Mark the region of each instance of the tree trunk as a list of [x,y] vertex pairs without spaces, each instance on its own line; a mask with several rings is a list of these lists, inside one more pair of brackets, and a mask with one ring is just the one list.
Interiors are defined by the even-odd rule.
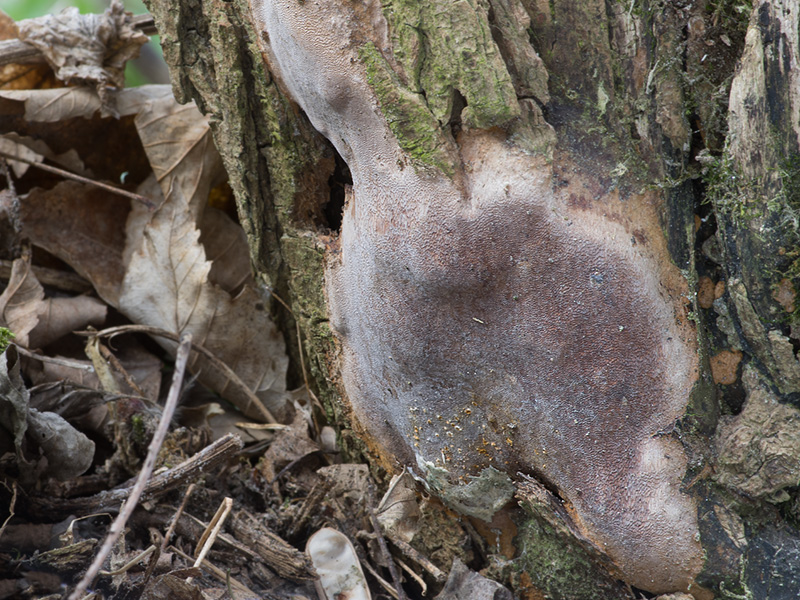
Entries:
[[491,573],[529,598],[633,598],[630,586],[652,593],[688,592],[696,597],[793,598],[800,594],[799,503],[800,437],[797,286],[800,280],[798,118],[798,4],[796,0],[683,2],[542,0],[232,0],[150,0],[179,100],[194,99],[210,115],[260,277],[291,305],[292,314],[277,312],[294,360],[293,383],[302,384],[301,352],[313,387],[339,430],[341,445],[351,457],[363,456],[377,472],[410,467],[443,502],[474,522],[515,523],[515,555],[493,560]]

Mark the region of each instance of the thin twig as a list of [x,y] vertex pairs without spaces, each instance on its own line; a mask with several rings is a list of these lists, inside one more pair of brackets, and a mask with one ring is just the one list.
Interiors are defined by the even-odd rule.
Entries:
[[[200,567],[222,582],[230,581],[233,587],[241,593],[245,594],[247,598],[257,598],[261,597],[246,586],[221,569],[210,563],[205,559]],[[169,545],[168,549],[188,561],[194,561],[192,557],[173,545]]]
[[149,446],[147,455],[137,480],[122,509],[112,524],[102,547],[84,576],[70,596],[68,600],[79,600],[97,576],[103,564],[123,530],[145,489],[152,473],[162,444],[169,429],[170,424],[179,399],[184,375],[191,348],[191,334],[185,334],[182,338],[177,352],[172,382],[160,421]]
[[144,196],[104,183],[81,176],[66,170],[55,167],[39,162],[0,151],[0,157],[30,165],[31,166],[60,176],[69,179],[98,187],[112,193],[130,198],[143,204],[150,210],[155,210],[156,206],[152,201]]
[[361,561],[362,566],[372,575],[375,579],[395,600],[399,600],[399,596],[397,591],[393,588],[392,584],[385,580],[369,563],[365,561]]
[[[193,566],[200,567],[211,548],[215,542],[225,521],[232,510],[233,502],[232,498],[226,497],[222,503],[198,542],[196,553],[197,557]],[[192,577],[186,578],[186,583],[191,583]]]
[[124,367],[116,356],[111,351],[108,347],[102,344],[98,344],[98,348],[102,356],[122,377],[132,392],[141,397],[145,396],[145,394]]
[[191,495],[196,487],[196,483],[192,482],[188,487],[186,491],[182,502],[172,519],[163,540],[161,544],[161,551],[164,551],[169,543],[177,525]]
[[428,558],[423,555],[412,546],[404,540],[395,535],[391,531],[387,531],[385,535],[400,551],[427,571],[438,583],[444,583],[447,578],[447,574],[433,564]]
[[[212,364],[216,368],[223,372],[226,377],[246,395],[249,402],[258,409],[265,421],[272,423],[278,422],[271,412],[255,394],[239,377],[230,367],[218,358],[210,351],[197,342],[192,349],[206,357]],[[117,335],[125,333],[144,333],[178,342],[180,338],[177,334],[155,327],[144,325],[124,325],[110,328],[99,331],[76,331],[75,334],[85,336],[107,337],[112,338]],[[238,406],[242,412],[247,412],[246,407]]]
[[30,351],[12,342],[19,353],[29,358],[44,362],[81,370],[90,373],[94,373],[95,371],[94,367],[74,360],[43,356]]
[[424,597],[427,592],[427,586],[424,580],[417,573],[412,570],[410,566],[403,561],[398,558],[394,560],[396,560],[397,564],[417,582],[421,589],[421,593]]
[[151,545],[132,559],[127,563],[121,567],[113,571],[100,570],[98,575],[105,576],[115,576],[126,572],[148,557],[158,549],[155,545]]
[[367,480],[367,492],[368,496],[367,509],[371,524],[374,530],[379,547],[381,552],[390,572],[399,600],[408,600],[402,587],[402,580],[384,538],[381,527],[378,521],[375,510],[375,492],[374,485],[370,477]]

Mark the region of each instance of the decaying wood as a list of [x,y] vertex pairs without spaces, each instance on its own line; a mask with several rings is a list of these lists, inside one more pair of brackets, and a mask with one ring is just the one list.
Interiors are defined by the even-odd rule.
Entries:
[[314,578],[313,569],[307,556],[290,545],[245,511],[240,510],[231,517],[230,522],[233,534],[256,552],[270,568],[274,569],[279,576],[295,581],[308,580]]
[[[237,436],[228,434],[208,446],[179,465],[154,476],[147,485],[142,495],[142,501],[149,500],[175,489],[220,466],[232,457],[243,448],[243,441]],[[83,514],[103,510],[117,510],[130,493],[133,485],[126,485],[85,498],[57,499],[41,496],[35,496],[30,499],[30,508],[33,513],[42,516],[46,515],[50,517],[54,515],[63,516],[75,512]]]
[[88,538],[69,545],[40,553],[32,562],[33,566],[47,568],[59,573],[76,573],[86,568],[87,563],[90,559],[98,543],[98,539]]

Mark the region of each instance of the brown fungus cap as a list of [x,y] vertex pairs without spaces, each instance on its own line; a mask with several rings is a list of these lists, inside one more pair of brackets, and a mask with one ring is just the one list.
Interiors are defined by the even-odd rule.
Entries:
[[[445,136],[444,151],[451,159],[438,169],[415,158],[388,116],[399,108],[386,102],[388,96],[402,103],[406,92],[386,95],[386,86],[402,86],[406,76],[391,57],[365,54],[365,48],[389,48],[389,29],[377,2],[356,3],[250,0],[256,23],[263,31],[262,48],[275,78],[345,159],[353,176],[353,190],[345,208],[338,254],[330,256],[325,280],[333,328],[342,348],[340,370],[348,403],[368,442],[381,451],[387,465],[411,465],[419,474],[449,477],[453,485],[492,466],[513,476],[522,471],[547,483],[571,504],[583,534],[611,558],[629,584],[656,593],[687,590],[702,565],[695,503],[679,489],[687,461],[682,445],[667,434],[684,411],[697,372],[696,353],[675,273],[668,265],[650,195],[622,203],[610,192],[598,204],[593,175],[572,168],[570,156],[531,152],[531,146],[510,135],[518,120],[483,128],[465,128]],[[553,162],[571,171],[569,185],[553,189]],[[379,76],[369,58],[395,71],[395,76]],[[539,123],[540,142],[553,132]],[[521,106],[513,119],[525,118]]]

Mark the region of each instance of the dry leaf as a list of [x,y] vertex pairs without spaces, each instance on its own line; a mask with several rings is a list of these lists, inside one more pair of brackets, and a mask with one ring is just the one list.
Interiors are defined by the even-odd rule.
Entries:
[[209,281],[216,284],[229,293],[233,294],[246,284],[251,284],[253,280],[247,239],[243,229],[222,211],[210,207],[206,207],[199,224],[200,234],[200,241],[205,249],[208,260],[212,261],[212,265],[209,275]]
[[268,482],[274,481],[278,473],[287,465],[319,450],[319,446],[311,440],[308,434],[308,426],[303,416],[298,412],[293,422],[288,428],[280,430],[260,461],[259,469],[264,477]]
[[29,347],[29,335],[38,324],[40,316],[45,309],[44,296],[44,291],[33,273],[30,263],[30,253],[21,258],[14,260],[11,277],[6,288],[0,297],[0,325],[10,329],[15,335],[15,342],[24,347]]
[[[196,355],[191,366],[202,382],[232,402],[251,418],[262,420],[269,418],[252,396],[253,392],[268,409],[280,412],[285,404],[285,376],[288,363],[283,341],[266,310],[265,298],[251,286],[245,286],[233,299],[225,290],[235,291],[249,278],[249,253],[243,232],[222,214],[205,207],[210,189],[225,174],[213,143],[207,121],[193,105],[177,106],[168,86],[147,86],[116,94],[118,108],[122,114],[136,114],[136,125],[160,186],[147,179],[138,189],[164,205],[155,215],[137,204],[131,209],[129,201],[72,183],[61,183],[50,191],[32,190],[23,208],[24,232],[37,244],[66,262],[92,282],[101,297],[136,323],[159,327],[175,333],[191,330],[197,343],[206,347],[237,374],[248,390],[232,385],[226,376]],[[15,92],[0,93],[4,97],[24,102],[27,119],[47,121],[66,117],[92,116],[100,104],[95,93],[84,89],[73,91],[58,90],[24,94]],[[213,271],[204,247],[198,240],[197,221],[203,223],[206,233],[203,237],[220,263]],[[174,344],[160,340],[163,346],[172,351]]]
[[464,599],[477,600],[513,600],[514,596],[509,590],[497,582],[490,580],[471,570],[457,557],[455,557],[445,587],[440,594],[436,596],[434,600],[460,600]]
[[[20,38],[40,50],[58,78],[67,83],[78,82],[95,86],[102,98],[108,86],[120,88],[124,86],[124,68],[127,61],[138,56],[141,46],[149,41],[147,36],[132,27],[132,14],[125,11],[120,0],[114,0],[103,15],[91,14],[81,15],[76,7],[67,8],[57,15],[48,15],[18,23]],[[111,104],[104,108],[113,116],[119,116]]]
[[[28,136],[22,136],[13,131],[0,136],[0,151],[32,161],[39,162],[46,158],[67,170],[86,177],[91,177],[92,173],[87,169],[75,150],[71,149],[61,154],[54,153],[43,140]],[[17,178],[23,177],[30,165],[9,159],[9,165],[11,165]]]
[[61,481],[66,481],[82,474],[91,466],[94,457],[95,445],[87,436],[78,431],[62,417],[52,412],[42,412],[29,407],[28,414],[28,430],[30,437],[34,439],[47,460],[47,467],[45,473]]
[[[41,162],[44,158],[42,154],[36,152],[28,147],[9,139],[7,135],[0,136],[0,152],[23,159],[34,162]],[[11,167],[15,176],[20,179],[27,172],[29,165],[23,162],[8,159],[8,163]]]
[[[102,103],[95,89],[81,87],[63,87],[43,90],[18,90],[0,91],[0,98],[24,103],[25,112],[24,119],[33,122],[56,122],[79,117],[90,119],[101,109]],[[138,114],[142,109],[145,102],[160,98],[173,98],[170,85],[146,85],[133,88],[126,88],[112,93],[119,116],[128,116]]]
[[[0,65],[0,89],[32,89],[44,87],[52,87],[56,82],[51,70],[46,64],[17,64]],[[0,11],[0,40],[7,40],[18,39],[19,33],[15,21],[4,12]]]
[[405,470],[399,475],[393,476],[388,489],[377,507],[377,519],[383,530],[392,533],[402,540],[410,543],[418,530],[421,513],[417,500],[416,483],[413,477]]
[[200,113],[194,104],[178,105],[171,95],[154,96],[143,103],[135,118],[135,124],[144,148],[166,201],[170,201],[173,194],[179,191],[189,206],[193,218],[198,223],[206,204],[212,187],[224,180],[225,172],[219,155],[214,145],[208,119]]
[[24,436],[27,429],[27,416],[29,396],[21,377],[19,356],[13,346],[9,346],[4,352],[0,353],[0,423],[8,432],[12,432],[14,436],[14,444],[18,457],[22,457],[22,445]]
[[[60,88],[48,90],[0,91],[0,132],[10,139],[17,135],[20,142],[69,170],[96,179],[119,183],[122,173],[128,172],[127,181],[140,183],[151,170],[131,119],[119,120],[99,117],[100,101],[95,91],[84,88]],[[158,86],[144,86],[120,91],[114,94],[122,113],[135,114],[146,100],[170,92]],[[53,156],[41,150],[44,144],[52,150]],[[42,145],[32,145],[27,140],[38,139]],[[41,177],[41,171],[36,170],[37,175],[28,177]],[[51,180],[53,176],[47,175],[44,180]],[[43,123],[58,123],[49,127]],[[108,152],[106,148],[113,148],[114,152]]]
[[[68,381],[72,384],[96,390],[100,390],[98,380],[90,361],[84,360],[68,359],[70,364],[75,366],[69,366],[65,363],[61,364],[51,362],[29,361],[24,361],[26,374],[36,386],[43,385],[50,383]],[[55,359],[63,359],[63,357],[56,355]]]
[[[94,455],[95,444],[71,425],[62,417],[52,412],[41,412],[29,406],[30,397],[20,375],[20,361],[14,348],[10,347],[0,355],[0,423],[6,430],[14,432],[14,442],[21,467],[30,464],[24,455],[26,442],[40,453],[47,461],[45,473],[64,481],[82,474],[91,466]],[[23,469],[26,474],[33,474],[30,469]]]
[[[138,344],[133,336],[124,336],[114,340],[114,354],[127,373],[143,393],[144,397],[154,402],[159,399],[163,362]],[[90,360],[69,359],[70,366],[49,362],[33,364],[30,368],[26,365],[25,372],[37,387],[56,382],[68,381],[77,386],[97,391],[101,390],[101,385]],[[114,376],[122,389],[130,393],[130,389],[122,375],[114,371]]]
[[57,340],[73,331],[85,329],[89,325],[99,327],[105,322],[107,311],[107,305],[95,298],[87,296],[78,296],[63,298],[50,298],[44,301],[44,306],[36,326],[31,332],[29,338],[29,348],[42,348]]
[[25,110],[24,118],[28,121],[35,122],[55,122],[76,117],[89,118],[100,109],[101,103],[95,91],[87,88],[74,87],[72,88],[56,88],[44,90],[16,90],[0,92],[0,97],[17,102],[24,102]]
[[[175,190],[170,201],[157,211],[142,237],[141,247],[132,254],[122,285],[119,302],[119,309],[135,322],[157,327],[179,334],[190,332],[198,343],[203,345],[236,372],[243,382],[263,400],[282,396],[285,391],[285,375],[288,364],[282,337],[267,313],[264,299],[251,287],[246,287],[234,298],[207,280],[211,266],[199,241],[199,235],[180,190]],[[232,388],[227,378],[200,355],[194,354],[190,367],[203,383],[229,399],[251,418],[263,419],[264,415],[248,398]],[[174,352],[175,343],[165,340],[158,340],[163,346]]]
[[107,401],[115,398],[95,389],[88,389],[70,382],[61,381],[42,384],[33,387],[29,390],[30,398],[30,406],[42,412],[47,411],[53,412],[61,416],[84,432],[89,431],[102,432],[102,427],[107,417],[108,412]]
[[0,191],[0,258],[7,259],[19,256],[21,241],[20,200],[17,194],[13,191],[9,189],[4,189]]
[[35,244],[68,263],[74,269],[92,283],[100,296],[111,305],[116,305],[123,272],[122,257],[125,221],[130,207],[128,200],[95,187],[74,182],[62,182],[50,190],[33,189],[21,206],[23,232]]

